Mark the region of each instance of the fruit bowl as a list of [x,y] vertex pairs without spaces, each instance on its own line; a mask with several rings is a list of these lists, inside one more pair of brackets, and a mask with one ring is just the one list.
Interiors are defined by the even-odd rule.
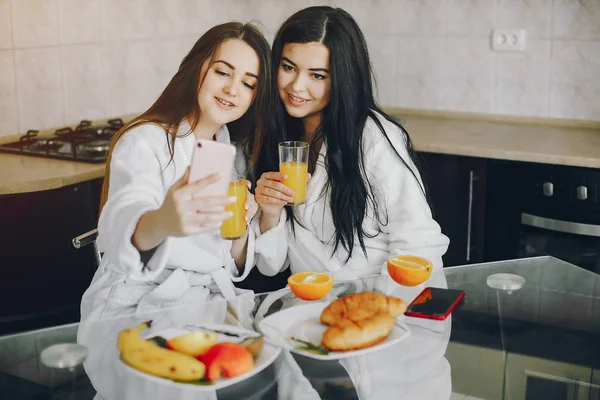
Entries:
[[[120,376],[131,384],[148,386],[155,384],[160,385],[161,389],[156,390],[164,390],[165,386],[173,388],[173,395],[177,390],[194,391],[214,391],[227,387],[245,380],[254,376],[265,369],[275,361],[280,353],[281,349],[268,343],[264,343],[262,349],[255,359],[253,368],[249,371],[241,375],[231,378],[224,378],[213,381],[201,382],[178,382],[173,380],[152,375],[130,366],[119,357],[117,357],[116,366],[118,372]],[[211,324],[209,328],[224,332],[231,333],[239,336],[239,338],[221,333],[218,333],[216,343],[231,342],[241,342],[244,337],[257,336],[256,332],[239,327],[223,324]],[[158,332],[153,332],[144,336],[144,340],[158,337],[163,338],[168,342],[176,338],[188,335],[193,332],[191,329],[175,328],[171,328]]]

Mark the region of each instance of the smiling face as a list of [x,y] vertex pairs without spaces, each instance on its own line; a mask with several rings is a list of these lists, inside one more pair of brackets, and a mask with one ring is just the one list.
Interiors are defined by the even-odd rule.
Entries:
[[215,125],[220,126],[238,119],[248,110],[254,99],[256,90],[260,64],[257,54],[248,44],[241,40],[231,39],[222,43],[215,54],[213,63],[209,66],[210,60],[206,61],[202,68],[202,74],[206,71],[205,77],[198,92],[198,102],[201,112],[200,125]]
[[322,111],[329,103],[331,83],[329,72],[329,64],[330,52],[326,46],[318,42],[308,43],[289,43],[283,46],[282,55],[278,72],[278,88],[280,97],[283,102],[288,113],[293,117],[303,119],[306,129],[312,133],[321,121]]

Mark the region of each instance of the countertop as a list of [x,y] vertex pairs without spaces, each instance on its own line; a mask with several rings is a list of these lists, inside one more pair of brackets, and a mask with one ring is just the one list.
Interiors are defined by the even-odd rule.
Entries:
[[[600,168],[600,121],[573,121],[553,119],[541,119],[398,109],[385,109],[388,113],[399,118],[408,131],[418,151],[530,162],[597,168]],[[104,164],[91,164],[28,156],[23,156],[0,153],[0,195],[22,193],[53,189],[104,176]],[[2,138],[2,142],[15,140],[18,136]]]

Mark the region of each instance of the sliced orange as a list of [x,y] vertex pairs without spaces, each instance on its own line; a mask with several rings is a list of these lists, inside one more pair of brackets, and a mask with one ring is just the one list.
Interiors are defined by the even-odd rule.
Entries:
[[291,275],[288,279],[288,284],[292,292],[299,298],[306,300],[317,300],[326,296],[332,288],[334,280],[332,276],[326,273],[314,272],[301,272]]
[[392,279],[401,285],[406,286],[416,286],[426,281],[431,274],[433,266],[431,261],[420,257],[408,255],[401,255],[387,260],[387,265],[388,271]]

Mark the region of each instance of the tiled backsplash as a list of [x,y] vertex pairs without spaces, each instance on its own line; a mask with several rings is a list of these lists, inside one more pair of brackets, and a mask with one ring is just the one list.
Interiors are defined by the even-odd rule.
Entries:
[[[0,0],[0,136],[74,123],[84,118],[94,119],[140,112],[152,103],[175,71],[181,59],[201,33],[214,24],[228,20],[257,20],[262,22],[272,36],[278,25],[294,11],[307,5],[326,4],[341,6],[355,16],[367,36],[377,78],[380,102],[383,106],[578,119],[600,120],[600,0],[248,0]],[[527,29],[526,51],[522,53],[500,53],[490,50],[490,35],[493,28]]]

